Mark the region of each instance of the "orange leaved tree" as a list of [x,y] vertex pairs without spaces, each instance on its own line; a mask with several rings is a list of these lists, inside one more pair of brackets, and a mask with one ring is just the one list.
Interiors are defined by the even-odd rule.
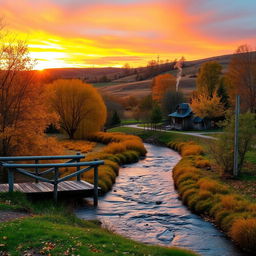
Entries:
[[169,74],[164,74],[156,76],[153,80],[152,89],[152,99],[155,101],[160,102],[162,99],[164,95],[167,90],[175,90],[176,83],[176,79],[173,75]]
[[92,85],[83,83],[81,80],[75,79],[70,80],[57,80],[49,85],[49,99],[50,105],[55,112],[59,115],[60,119],[60,125],[63,130],[67,133],[70,139],[77,138],[84,138],[89,135],[100,130],[103,126],[106,120],[106,108],[103,100],[101,96],[96,89]]
[[43,88],[38,83],[35,78],[35,71],[32,70],[34,62],[29,56],[28,48],[25,42],[2,37],[0,45],[0,155],[4,156],[9,155],[30,155],[42,153],[47,143],[44,135],[44,131],[49,124],[55,121],[56,115],[49,113],[45,104],[45,94]]

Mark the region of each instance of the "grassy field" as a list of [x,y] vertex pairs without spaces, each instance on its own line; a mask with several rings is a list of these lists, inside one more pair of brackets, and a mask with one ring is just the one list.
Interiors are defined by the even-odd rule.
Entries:
[[125,255],[149,255],[190,256],[197,255],[191,252],[175,248],[167,248],[155,246],[150,246],[135,242],[120,236],[100,227],[99,223],[95,221],[83,221],[74,216],[72,212],[68,210],[68,206],[63,204],[55,205],[49,201],[43,201],[39,203],[32,203],[27,201],[23,194],[16,193],[10,194],[0,194],[0,209],[4,209],[3,205],[7,205],[5,209],[21,209],[29,211],[33,216],[31,216],[7,222],[0,223],[0,255],[71,255],[97,255],[102,256]]

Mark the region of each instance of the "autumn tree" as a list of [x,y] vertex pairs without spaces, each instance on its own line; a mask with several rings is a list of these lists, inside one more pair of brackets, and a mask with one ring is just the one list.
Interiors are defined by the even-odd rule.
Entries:
[[205,94],[208,96],[212,96],[213,94],[217,89],[218,88],[221,76],[222,67],[219,63],[215,61],[210,61],[212,62],[207,62],[201,65],[197,79],[196,84],[196,89],[198,94]]
[[241,96],[241,108],[244,112],[248,111],[256,113],[256,52],[251,49],[248,45],[240,45],[233,56],[229,65],[227,75],[229,83],[229,92],[233,105],[235,104],[235,95],[238,94]]
[[221,99],[215,92],[212,97],[209,96],[205,94],[201,94],[196,97],[192,98],[191,106],[194,113],[198,116],[202,118],[206,118],[210,119],[213,118],[217,118],[223,116],[225,112],[224,106],[221,102]]
[[173,75],[169,74],[163,74],[157,76],[153,79],[152,88],[152,99],[155,101],[160,102],[162,99],[166,91],[172,89],[170,90],[175,90],[176,83],[176,79]]
[[35,78],[35,71],[31,71],[34,65],[34,61],[30,58],[28,48],[25,42],[16,40],[14,36],[7,34],[1,39],[0,48],[0,135],[0,155],[30,155],[47,153],[47,140],[44,135],[44,131],[48,125],[56,120],[56,115],[49,113],[46,104],[44,88],[40,86],[38,82]]
[[103,100],[101,96],[96,89],[92,85],[83,83],[81,80],[74,79],[70,80],[57,80],[49,85],[49,102],[52,109],[59,115],[60,119],[60,125],[63,130],[67,133],[70,139],[77,138],[84,138],[92,133],[100,130],[103,126],[106,120],[106,108]]

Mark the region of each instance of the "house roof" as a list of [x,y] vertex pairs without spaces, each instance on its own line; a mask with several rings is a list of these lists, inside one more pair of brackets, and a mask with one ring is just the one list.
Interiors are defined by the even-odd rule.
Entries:
[[189,104],[187,103],[181,103],[176,106],[176,112],[174,112],[168,115],[169,117],[173,117],[184,118],[190,116],[192,113],[192,111]]

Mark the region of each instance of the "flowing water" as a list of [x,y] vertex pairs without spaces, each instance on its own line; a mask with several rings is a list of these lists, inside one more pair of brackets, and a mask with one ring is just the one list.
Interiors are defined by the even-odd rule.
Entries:
[[109,228],[117,233],[141,242],[146,243],[168,246],[175,246],[188,248],[205,256],[240,256],[248,255],[243,253],[230,242],[222,232],[215,228],[212,224],[193,214],[182,204],[174,187],[172,177],[172,169],[180,159],[179,154],[167,148],[145,144],[148,152],[145,159],[137,163],[126,166],[120,169],[119,175],[112,190],[99,200],[99,205],[97,209],[88,206],[81,208],[76,211],[77,216],[84,219],[98,219]]

